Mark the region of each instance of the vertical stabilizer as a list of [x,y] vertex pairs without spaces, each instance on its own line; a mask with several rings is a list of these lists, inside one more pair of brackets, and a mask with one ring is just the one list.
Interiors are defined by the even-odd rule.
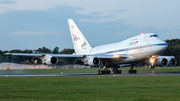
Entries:
[[86,39],[81,32],[72,19],[68,19],[68,22],[71,35],[72,39],[72,40],[74,47],[76,53],[81,53],[86,52],[91,50],[92,48]]

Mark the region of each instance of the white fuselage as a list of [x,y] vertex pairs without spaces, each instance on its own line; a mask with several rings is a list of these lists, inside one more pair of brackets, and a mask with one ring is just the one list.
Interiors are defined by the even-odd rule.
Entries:
[[[110,61],[112,62],[108,65],[122,64],[129,63],[133,63],[141,61],[149,58],[153,56],[158,56],[162,54],[166,49],[167,47],[167,43],[156,35],[157,34],[149,33],[147,34],[139,35],[125,40],[121,42],[111,44],[103,45],[98,46],[93,48],[89,51],[85,53],[81,53],[83,54],[96,55],[109,55],[124,54],[128,54],[128,56],[127,58],[115,61]],[[80,52],[79,54],[81,54]]]

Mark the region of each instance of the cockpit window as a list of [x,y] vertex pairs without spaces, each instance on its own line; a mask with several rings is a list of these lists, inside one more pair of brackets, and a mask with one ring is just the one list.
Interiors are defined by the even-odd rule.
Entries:
[[158,37],[158,35],[150,35],[150,37]]

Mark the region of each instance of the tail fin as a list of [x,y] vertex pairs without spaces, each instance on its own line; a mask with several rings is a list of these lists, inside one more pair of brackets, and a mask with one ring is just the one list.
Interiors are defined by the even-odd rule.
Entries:
[[85,52],[91,50],[92,48],[86,39],[81,32],[72,19],[68,19],[68,22],[71,35],[72,39],[72,40],[74,47],[76,53]]

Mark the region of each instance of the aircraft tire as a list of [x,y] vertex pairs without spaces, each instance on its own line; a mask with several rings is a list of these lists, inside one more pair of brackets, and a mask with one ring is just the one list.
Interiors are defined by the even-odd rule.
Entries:
[[105,72],[106,71],[102,70],[102,74],[105,74]]
[[108,73],[109,75],[109,71],[107,70],[105,70],[107,75]]
[[135,75],[137,72],[137,70],[134,70]]
[[129,74],[133,74],[133,70],[129,70]]
[[119,70],[119,74],[121,74],[121,72],[123,71]]
[[117,69],[116,74],[119,74],[119,71]]
[[131,74],[131,71],[129,69],[129,74]]
[[100,70],[98,70],[98,74],[100,74]]
[[108,72],[109,71],[105,70],[105,74],[108,74]]
[[109,70],[107,70],[107,74],[109,74]]
[[100,74],[103,74],[103,72],[104,71],[100,70]]
[[136,71],[132,70],[132,74],[136,73],[134,72]]
[[155,69],[155,66],[152,66],[152,64],[150,69]]

